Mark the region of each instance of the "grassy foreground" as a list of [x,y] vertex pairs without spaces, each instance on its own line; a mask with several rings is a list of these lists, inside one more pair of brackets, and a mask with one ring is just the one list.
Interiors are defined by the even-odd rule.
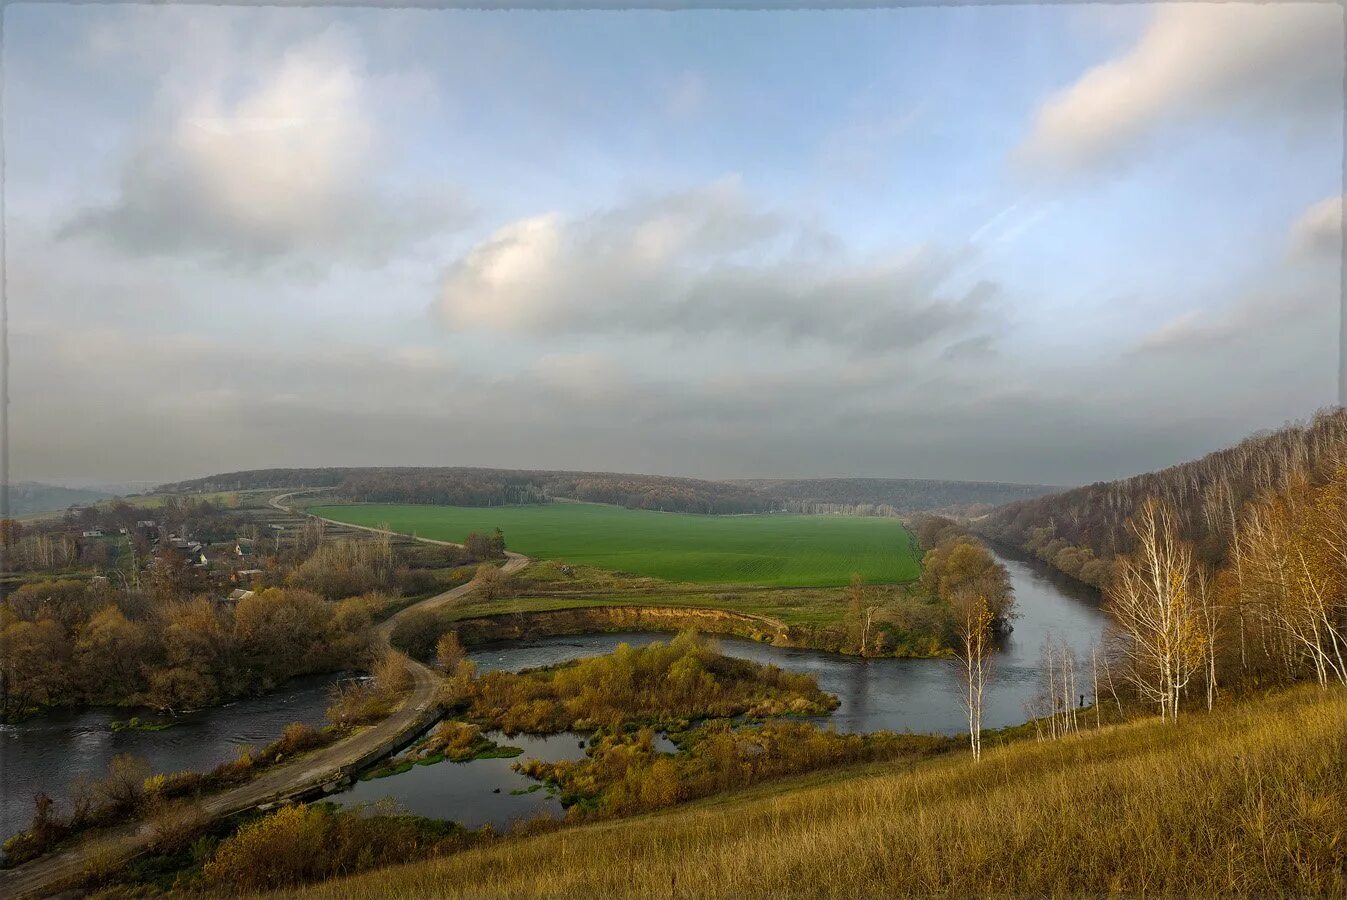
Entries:
[[976,766],[963,755],[929,761],[913,767],[869,766],[781,782],[644,817],[570,828],[315,886],[304,897],[550,896],[732,897],[753,896],[997,895],[1107,893],[1175,895],[1347,896],[1347,692],[1300,689],[1206,714],[1193,714],[1177,727],[1145,720],[1054,743],[1021,742],[989,750]]
[[920,573],[920,553],[904,526],[897,519],[834,516],[774,515],[711,516],[657,512],[583,503],[560,502],[543,505],[475,508],[425,505],[383,504],[324,505],[309,507],[308,512],[330,519],[365,526],[387,524],[392,530],[435,539],[458,541],[471,531],[486,532],[501,527],[512,550],[541,559],[553,559],[680,582],[805,587],[844,586],[855,571],[869,584],[888,584],[914,580]]

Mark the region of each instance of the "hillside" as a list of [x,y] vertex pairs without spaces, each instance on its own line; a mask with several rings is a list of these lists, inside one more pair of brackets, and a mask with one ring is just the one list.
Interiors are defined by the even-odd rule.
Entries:
[[315,886],[291,896],[344,898],[525,896],[560,897],[928,896],[1091,894],[1342,896],[1347,890],[1347,771],[1346,692],[1304,688],[1191,717],[1178,727],[1149,719],[1054,742],[1021,742],[989,750],[979,765],[962,754],[907,766],[888,764],[848,769],[768,785],[639,818],[565,829]]
[[772,511],[777,502],[761,493],[729,483],[687,478],[611,473],[517,470],[459,467],[370,467],[362,468],[270,469],[227,473],[165,485],[160,490],[178,492],[204,492],[275,487],[328,487],[340,498],[360,502],[421,503],[478,507],[548,502],[552,498],[575,499],[641,509],[717,514]]
[[555,499],[573,499],[638,509],[709,514],[735,514],[786,511],[790,512],[893,516],[926,511],[971,512],[1056,490],[1050,486],[932,480],[863,478],[710,480],[671,476],[554,470],[519,470],[461,467],[360,467],[356,468],[266,469],[219,474],[160,486],[160,491],[198,493],[265,488],[296,487],[329,488],[342,499],[362,502],[435,504],[479,507],[539,503]]
[[22,515],[63,510],[73,505],[84,505],[108,498],[110,494],[97,490],[81,488],[73,488],[37,482],[16,482],[9,485],[10,514]]
[[812,479],[745,479],[734,482],[761,492],[782,502],[784,508],[792,512],[903,515],[919,512],[975,512],[980,508],[997,506],[1058,491],[1059,487],[993,482],[868,478],[816,478]]
[[1149,496],[1165,501],[1178,513],[1182,536],[1193,544],[1204,561],[1217,566],[1225,560],[1232,535],[1247,502],[1284,488],[1293,474],[1302,474],[1312,483],[1322,483],[1341,462],[1347,445],[1347,411],[1336,409],[1318,413],[1311,421],[1251,436],[1237,445],[1164,470],[1013,502],[974,522],[974,527],[984,535],[1033,553],[1071,575],[1100,586],[1107,581],[1112,559],[1133,549],[1125,525]]

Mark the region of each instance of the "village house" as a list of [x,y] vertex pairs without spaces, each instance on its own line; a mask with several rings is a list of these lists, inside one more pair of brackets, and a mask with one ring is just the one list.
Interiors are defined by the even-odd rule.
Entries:
[[238,588],[231,591],[222,602],[227,605],[233,606],[242,600],[252,596],[254,591],[247,589]]

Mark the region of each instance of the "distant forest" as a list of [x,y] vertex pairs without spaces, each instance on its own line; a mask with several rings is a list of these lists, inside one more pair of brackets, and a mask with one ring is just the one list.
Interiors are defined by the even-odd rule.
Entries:
[[1167,502],[1177,513],[1182,537],[1193,544],[1200,560],[1216,567],[1226,562],[1246,504],[1282,490],[1293,477],[1303,477],[1315,485],[1329,480],[1347,448],[1347,411],[1336,409],[1317,414],[1311,421],[1253,435],[1237,445],[1170,468],[1117,481],[1098,483],[1043,497],[1025,499],[1000,508],[973,523],[976,530],[989,537],[1028,550],[1067,573],[1101,587],[1110,579],[1113,559],[1134,549],[1127,524],[1149,496]]
[[866,478],[820,478],[816,479],[746,479],[733,482],[761,492],[778,500],[784,510],[806,513],[845,513],[865,515],[905,515],[918,512],[942,512],[974,514],[1014,501],[1045,495],[1062,489],[1050,486],[991,482]]
[[90,504],[106,498],[111,494],[98,490],[67,487],[35,482],[17,482],[9,485],[9,496],[10,512],[15,515],[62,510],[74,505]]
[[163,486],[161,490],[179,492],[202,492],[284,487],[328,487],[341,497],[355,501],[487,506],[541,503],[557,498],[612,504],[630,508],[712,514],[769,512],[780,506],[773,498],[736,484],[677,477],[559,471],[510,470],[456,467],[268,469],[223,474]]
[[200,492],[290,487],[331,488],[335,494],[352,501],[488,506],[547,502],[555,498],[614,504],[628,508],[712,514],[736,514],[786,511],[808,513],[897,516],[921,511],[976,512],[1020,498],[1036,496],[1054,490],[1046,486],[906,479],[823,479],[716,481],[677,477],[631,474],[446,467],[263,469],[222,474],[161,486],[160,491]]

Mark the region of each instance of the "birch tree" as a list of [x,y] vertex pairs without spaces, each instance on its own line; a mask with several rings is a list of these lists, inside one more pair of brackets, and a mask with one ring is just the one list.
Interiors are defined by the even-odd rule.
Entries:
[[980,760],[982,747],[981,742],[983,707],[986,686],[990,678],[992,666],[992,627],[995,617],[983,594],[963,594],[956,598],[954,604],[956,639],[956,654],[963,690],[961,698],[966,710],[972,754],[975,760]]
[[1123,558],[1105,600],[1118,632],[1118,649],[1127,664],[1125,674],[1143,698],[1158,705],[1162,718],[1177,722],[1181,694],[1202,660],[1202,640],[1194,588],[1194,562],[1191,547],[1179,537],[1176,519],[1169,505],[1153,499],[1146,501],[1129,524],[1136,548],[1133,554]]

